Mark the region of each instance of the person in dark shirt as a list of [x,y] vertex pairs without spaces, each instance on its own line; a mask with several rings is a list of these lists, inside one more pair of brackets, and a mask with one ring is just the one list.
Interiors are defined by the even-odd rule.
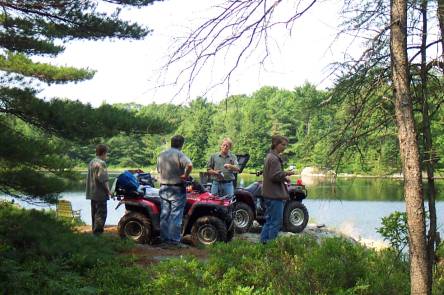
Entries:
[[290,181],[288,176],[295,174],[291,171],[283,171],[283,162],[280,155],[287,148],[288,140],[285,136],[275,135],[272,138],[271,149],[267,155],[264,162],[263,179],[262,193],[264,198],[264,203],[266,207],[265,216],[266,220],[261,232],[260,241],[264,243],[276,238],[282,226],[284,205],[286,201],[289,197],[287,185]]

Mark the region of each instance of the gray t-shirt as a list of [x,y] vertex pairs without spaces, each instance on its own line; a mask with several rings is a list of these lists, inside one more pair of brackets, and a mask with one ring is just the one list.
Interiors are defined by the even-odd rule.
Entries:
[[170,148],[159,155],[157,163],[157,170],[160,176],[160,184],[179,184],[183,182],[180,176],[185,173],[185,169],[188,164],[192,164],[191,160],[182,152],[178,149],[174,148]]
[[[224,167],[225,164],[230,164],[235,166],[239,168],[237,157],[230,152],[229,151],[227,155],[223,155],[219,152],[214,154],[213,154],[210,158],[207,164],[207,168],[209,169],[216,170],[220,170],[223,174],[223,180],[234,180],[235,178],[234,174],[232,171],[225,168]],[[213,177],[214,180],[222,180],[215,177]]]
[[96,157],[89,163],[88,169],[88,173],[86,183],[86,198],[97,201],[101,201],[109,199],[107,194],[106,185],[109,180],[107,169],[105,161],[102,160]]

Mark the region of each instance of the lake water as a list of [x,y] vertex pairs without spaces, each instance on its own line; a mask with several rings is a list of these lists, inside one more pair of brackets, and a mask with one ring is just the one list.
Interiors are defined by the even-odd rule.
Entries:
[[[309,223],[324,224],[328,227],[338,230],[357,239],[366,239],[382,241],[382,237],[376,232],[376,228],[381,226],[381,218],[386,216],[395,211],[405,211],[405,205],[403,201],[403,185],[401,180],[373,178],[339,178],[335,180],[319,177],[303,177],[302,180],[308,191],[308,198],[302,202],[308,207],[310,218]],[[62,198],[71,201],[74,210],[81,210],[81,218],[86,224],[91,224],[90,202],[84,198],[83,184],[79,184],[73,191],[63,193]],[[444,226],[442,217],[444,213],[444,180],[437,180],[438,195],[436,204],[438,220],[438,227],[441,233],[444,234]],[[107,224],[116,225],[124,212],[123,205],[115,211],[118,201],[109,200],[108,205],[108,213]],[[251,175],[244,175],[240,178],[239,185],[245,186],[259,178]],[[23,203],[17,200],[23,207],[34,208],[37,206]],[[53,209],[55,206],[44,206],[38,208]]]

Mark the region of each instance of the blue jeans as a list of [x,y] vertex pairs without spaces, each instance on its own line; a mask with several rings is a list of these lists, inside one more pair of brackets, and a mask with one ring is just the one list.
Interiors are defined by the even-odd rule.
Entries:
[[159,193],[161,200],[160,225],[160,236],[163,241],[169,243],[179,243],[181,239],[181,234],[183,214],[186,202],[186,192],[185,187],[175,186],[163,186],[163,184],[160,188]]
[[265,216],[266,220],[261,232],[260,239],[262,243],[266,243],[268,241],[276,238],[279,232],[282,227],[283,217],[284,204],[284,200],[277,200],[264,198],[264,202],[266,207]]
[[223,196],[227,196],[227,195],[231,197],[234,195],[234,186],[232,181],[226,183],[220,182],[213,180],[211,190],[211,194],[216,195]]

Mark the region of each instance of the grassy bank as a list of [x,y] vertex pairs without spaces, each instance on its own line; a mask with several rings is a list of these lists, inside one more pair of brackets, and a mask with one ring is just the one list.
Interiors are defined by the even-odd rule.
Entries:
[[[38,211],[18,209],[3,203],[0,207],[0,289],[3,294],[409,294],[408,262],[398,259],[393,251],[377,252],[339,238],[329,238],[320,243],[311,238],[305,237],[282,238],[266,246],[238,240],[227,244],[220,244],[210,248],[208,258],[204,261],[191,257],[180,257],[144,267],[137,264],[135,257],[126,254],[134,245],[111,236],[95,237],[90,234],[82,234],[74,232],[71,225],[57,220],[50,214]],[[435,294],[442,294],[444,283],[442,277],[436,276]]]

